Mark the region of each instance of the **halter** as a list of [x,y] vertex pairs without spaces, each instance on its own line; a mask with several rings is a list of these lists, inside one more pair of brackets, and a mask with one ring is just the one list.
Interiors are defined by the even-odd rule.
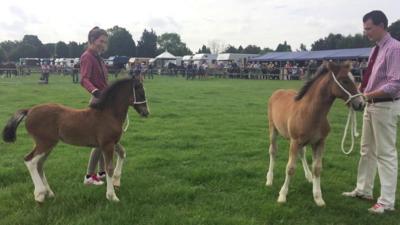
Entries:
[[135,87],[133,85],[133,97],[134,99],[133,104],[136,105],[147,103],[147,102],[146,98],[144,101],[139,101],[139,103],[136,99]]
[[353,99],[360,96],[364,96],[363,95],[362,93],[358,93],[354,95],[352,95],[349,91],[345,89],[342,85],[337,79],[334,73],[332,71],[331,75],[332,74],[333,79],[337,85],[341,88],[341,90],[347,94],[348,95],[348,99],[345,102],[345,104],[347,104]]
[[[354,145],[354,139],[360,135],[357,131],[357,123],[356,114],[355,110],[351,107],[349,107],[349,111],[347,120],[346,125],[344,130],[344,134],[341,143],[341,149],[344,154],[348,155],[353,151]],[[363,95],[364,94],[360,93],[353,95],[341,85],[341,84],[336,78],[334,73],[332,71],[332,77],[335,82],[342,90],[344,92],[348,95],[348,99],[345,102],[346,105],[352,100],[355,98]],[[344,148],[344,143],[346,139],[348,130],[350,125],[351,125],[351,144],[350,149],[346,151]]]
[[[134,99],[133,104],[136,105],[147,103],[147,100],[146,99],[143,101],[138,102],[136,99],[136,97],[135,88],[133,84],[133,97]],[[127,112],[125,122],[125,126],[124,126],[123,130],[125,133],[128,129],[130,124],[129,121],[129,117]]]

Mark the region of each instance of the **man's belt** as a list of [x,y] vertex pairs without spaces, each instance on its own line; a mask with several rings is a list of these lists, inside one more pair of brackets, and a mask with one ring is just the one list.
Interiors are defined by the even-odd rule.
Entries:
[[396,97],[398,98],[376,98],[368,99],[367,101],[368,103],[372,103],[387,102],[392,102],[400,99],[400,97]]

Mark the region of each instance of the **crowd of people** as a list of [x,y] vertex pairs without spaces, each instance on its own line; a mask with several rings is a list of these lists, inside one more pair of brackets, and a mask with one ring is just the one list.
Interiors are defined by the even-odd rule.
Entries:
[[[163,68],[158,68],[153,64],[146,62],[140,62],[129,64],[125,68],[130,76],[136,76],[140,74],[145,78],[154,79],[154,74],[165,75],[181,75],[187,79],[204,78],[211,76],[229,78],[254,79],[298,80],[308,79],[312,76],[323,61],[311,60],[307,61],[293,62],[288,61],[286,62],[277,61],[265,62],[249,62],[241,64],[233,61],[217,62],[210,63],[204,60],[195,62],[191,61],[177,65],[170,62]],[[73,83],[79,83],[80,62],[75,63],[71,66],[62,66],[44,62],[38,68],[34,67],[26,67],[23,72],[18,73],[18,67],[6,69],[0,68],[0,77],[9,77],[20,74],[28,75],[33,71],[37,71],[42,74],[39,83],[44,84],[48,84],[50,74],[71,75]],[[352,60],[352,73],[359,82],[363,72],[367,67],[367,59]]]

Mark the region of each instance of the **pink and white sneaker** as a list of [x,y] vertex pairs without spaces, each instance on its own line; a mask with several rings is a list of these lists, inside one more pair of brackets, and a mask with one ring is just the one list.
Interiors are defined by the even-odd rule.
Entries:
[[84,180],[84,184],[87,185],[92,185],[99,186],[104,184],[104,182],[100,180],[100,178],[96,175],[95,174],[89,177],[85,176]]
[[371,213],[376,214],[382,214],[386,211],[394,211],[394,208],[386,207],[385,205],[378,203],[377,202],[374,206],[367,210]]

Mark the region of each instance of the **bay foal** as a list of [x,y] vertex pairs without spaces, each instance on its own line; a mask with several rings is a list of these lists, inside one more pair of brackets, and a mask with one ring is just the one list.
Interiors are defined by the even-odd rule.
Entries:
[[147,106],[143,85],[140,79],[132,78],[117,81],[108,87],[101,96],[98,102],[85,109],[74,109],[58,104],[41,104],[28,109],[23,109],[16,112],[8,122],[3,131],[3,140],[7,142],[14,142],[16,139],[16,130],[21,121],[26,118],[25,124],[27,132],[34,139],[35,145],[33,149],[24,159],[34,184],[34,197],[37,202],[43,202],[46,197],[53,197],[54,194],[49,185],[42,166],[52,150],[60,140],[71,145],[93,147],[100,147],[103,153],[106,167],[106,177],[107,187],[106,198],[112,201],[120,201],[116,195],[113,184],[119,184],[125,152],[121,151],[116,164],[116,170],[114,173],[113,162],[114,146],[119,142],[122,132],[122,128],[129,106],[133,106],[136,111],[142,116],[147,116],[149,113]]

